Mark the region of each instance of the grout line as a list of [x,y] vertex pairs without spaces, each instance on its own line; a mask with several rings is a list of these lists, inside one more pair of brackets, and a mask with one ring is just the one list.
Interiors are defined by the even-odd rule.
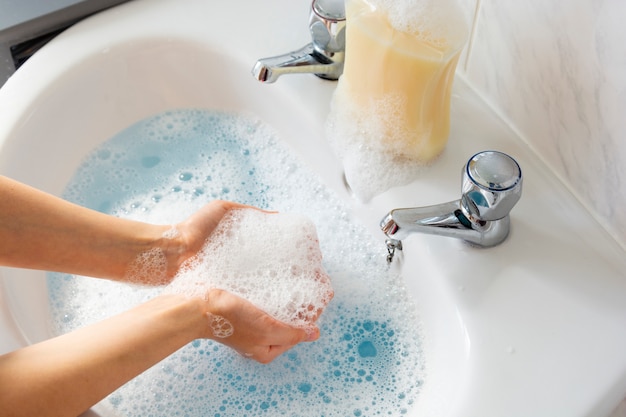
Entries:
[[463,65],[463,71],[467,72],[468,70],[471,54],[475,40],[475,36],[477,29],[478,22],[479,16],[479,11],[481,7],[482,0],[477,0],[474,11],[470,33],[469,39],[465,56],[465,59]]

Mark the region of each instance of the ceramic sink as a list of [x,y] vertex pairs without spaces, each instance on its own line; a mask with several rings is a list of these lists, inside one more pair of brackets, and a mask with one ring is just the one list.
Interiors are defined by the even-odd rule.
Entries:
[[[225,2],[200,0],[135,0],[94,16],[74,26],[49,43],[16,72],[0,90],[0,173],[59,196],[84,156],[97,145],[141,119],[168,110],[180,108],[208,108],[254,115],[273,127],[279,136],[350,208],[349,213],[380,241],[381,255],[386,250],[379,222],[390,209],[438,204],[460,198],[461,168],[474,153],[492,148],[513,156],[523,169],[524,194],[511,213],[511,232],[504,244],[484,250],[453,239],[417,234],[403,240],[403,248],[390,267],[399,273],[420,317],[415,327],[423,341],[426,374],[419,395],[406,416],[452,416],[559,416],[580,417],[608,415],[626,394],[626,254],[543,163],[491,109],[461,76],[457,76],[453,92],[450,140],[444,154],[410,184],[387,191],[366,204],[355,200],[344,186],[341,165],[325,138],[324,127],[335,83],[309,75],[286,75],[270,86],[257,82],[249,72],[258,58],[285,53],[309,42],[307,27],[309,2],[288,0]],[[7,269],[1,270],[2,320],[2,353],[51,337],[45,272]]]

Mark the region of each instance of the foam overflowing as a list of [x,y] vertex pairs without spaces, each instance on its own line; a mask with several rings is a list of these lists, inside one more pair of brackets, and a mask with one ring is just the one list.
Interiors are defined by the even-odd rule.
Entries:
[[347,47],[343,73],[332,98],[331,109],[327,122],[327,137],[344,163],[346,180],[358,198],[365,201],[395,186],[404,185],[416,179],[422,167],[432,162],[443,152],[449,136],[451,87],[461,48],[467,38],[468,26],[463,10],[455,0],[351,0],[346,3],[346,31]]
[[[290,285],[305,284],[296,280],[298,269],[313,271],[321,265],[332,278],[334,297],[317,322],[322,334],[317,342],[300,344],[268,365],[260,365],[211,340],[196,340],[115,392],[102,402],[103,416],[174,416],[249,417],[295,415],[300,417],[401,416],[409,413],[420,391],[424,373],[418,322],[400,277],[387,269],[385,243],[373,236],[350,215],[350,208],[299,162],[296,156],[276,140],[274,132],[258,120],[237,115],[188,110],[165,113],[141,122],[108,141],[89,155],[67,188],[66,198],[121,217],[161,224],[177,224],[213,198],[228,199],[281,212],[277,215],[236,212],[239,238],[229,237],[224,254],[234,269],[251,271],[259,268],[256,260],[245,266],[247,249],[262,248],[264,255],[251,254],[263,264],[263,255],[277,262],[265,262],[264,282],[269,282],[278,263]],[[52,273],[48,281],[51,309],[58,333],[64,333],[118,313],[162,293],[163,288],[135,287],[116,282]],[[328,293],[304,286],[306,295],[292,303],[295,310],[317,298],[322,304]],[[216,315],[210,322],[214,334],[226,337],[233,327]],[[266,297],[281,304],[294,295],[275,291],[273,284]],[[328,288],[314,273],[307,278],[311,287]],[[274,225],[284,231],[280,236],[271,229]]]
[[186,262],[171,284],[169,290],[191,296],[204,296],[210,287],[226,290],[247,300],[280,321],[296,326],[306,326],[314,321],[330,300],[332,289],[329,279],[321,263],[322,257],[319,247],[315,225],[303,215],[267,213],[252,209],[240,209],[229,212],[212,234],[198,254]]
[[365,103],[357,103],[344,83],[340,82],[335,90],[331,104],[331,110],[326,122],[326,133],[338,156],[343,162],[345,178],[356,196],[363,201],[368,201],[375,196],[395,186],[407,184],[414,180],[427,163],[420,161],[420,155],[429,155],[433,153],[428,149],[429,132],[421,132],[406,128],[400,114],[406,103],[406,98],[390,95],[377,99],[372,97]]

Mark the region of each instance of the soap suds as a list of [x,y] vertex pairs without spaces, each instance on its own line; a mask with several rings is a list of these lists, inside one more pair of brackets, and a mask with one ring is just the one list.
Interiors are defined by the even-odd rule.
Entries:
[[218,315],[206,314],[209,322],[209,326],[211,330],[213,335],[218,338],[222,339],[230,337],[234,332],[234,328],[231,322],[225,318]]
[[161,285],[168,282],[167,271],[168,263],[165,254],[161,248],[152,248],[150,250],[140,253],[129,266],[125,274],[124,280],[130,283],[144,285]]
[[340,81],[333,95],[330,112],[326,122],[326,135],[339,158],[343,161],[345,178],[357,198],[366,202],[375,196],[395,186],[407,184],[414,180],[428,163],[419,161],[422,150],[420,144],[426,143],[430,132],[420,132],[404,129],[405,124],[402,117],[399,113],[405,104],[407,98],[390,95],[380,99],[370,98],[367,105],[357,105],[344,82]]
[[191,296],[204,297],[208,289],[215,288],[226,290],[247,300],[278,320],[294,326],[305,327],[314,321],[330,300],[332,293],[330,280],[321,263],[322,258],[314,224],[304,216],[295,214],[269,213],[254,209],[236,209],[226,214],[198,254],[185,262],[166,290]]

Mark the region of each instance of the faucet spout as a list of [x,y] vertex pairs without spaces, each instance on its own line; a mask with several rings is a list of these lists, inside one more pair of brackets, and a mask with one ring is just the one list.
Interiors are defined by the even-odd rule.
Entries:
[[306,45],[298,50],[282,55],[261,59],[257,61],[252,71],[254,77],[259,81],[269,83],[275,82],[281,75],[299,73],[312,73],[322,78],[332,80],[337,80],[343,71],[343,52],[339,52],[335,53],[330,57],[326,54],[319,53],[312,43]]
[[[503,153],[495,151],[486,151],[475,154],[463,168],[462,195],[461,199],[432,206],[409,208],[401,208],[392,210],[381,220],[380,227],[394,247],[403,239],[413,233],[422,233],[457,238],[482,247],[489,247],[497,245],[504,241],[509,234],[510,222],[509,212],[521,197],[522,185],[522,170],[514,159]],[[391,258],[393,254],[388,242]]]
[[466,217],[461,209],[461,200],[457,200],[433,206],[410,208],[403,208],[391,210],[382,220],[380,226],[388,238],[401,241],[413,233],[418,233],[436,235],[460,239],[479,246],[486,247],[494,246],[505,240],[508,235],[510,221],[508,215],[501,219],[492,221],[473,222]]

